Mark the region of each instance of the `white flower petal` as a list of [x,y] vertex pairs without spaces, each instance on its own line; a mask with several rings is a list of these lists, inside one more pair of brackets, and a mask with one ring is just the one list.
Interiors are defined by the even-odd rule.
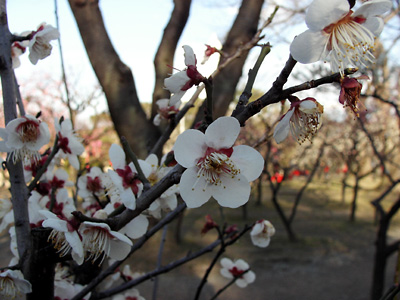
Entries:
[[365,18],[368,18],[372,16],[376,16],[381,15],[390,10],[392,6],[392,2],[388,0],[370,0],[372,1],[365,2],[354,12],[353,16],[361,16]]
[[150,154],[145,160],[145,162],[149,164],[152,168],[154,168],[158,166],[158,157],[154,154]]
[[255,273],[253,271],[250,271],[246,272],[243,276],[244,280],[249,284],[249,283],[253,283],[255,281],[256,277]]
[[179,107],[181,103],[181,99],[184,95],[187,92],[185,91],[179,90],[178,92],[174,93],[171,97],[169,102],[169,106],[175,106],[177,108]]
[[233,146],[240,132],[240,125],[239,121],[235,118],[231,117],[220,117],[209,125],[205,133],[206,141],[207,145],[215,149],[229,148]]
[[188,169],[182,174],[179,186],[180,192],[182,198],[185,202],[188,208],[195,208],[201,206],[209,200],[212,195],[212,190],[202,177],[200,178],[197,177],[197,167],[193,167]]
[[223,268],[230,269],[234,267],[234,265],[233,261],[227,258],[222,258],[220,262],[220,263]]
[[381,33],[384,27],[384,22],[382,18],[378,17],[369,17],[362,25],[368,29],[372,32],[374,36],[378,37]]
[[187,168],[195,166],[199,159],[204,156],[207,146],[205,142],[205,136],[202,132],[193,129],[189,129],[180,134],[177,139],[173,147],[174,151],[174,155],[177,162],[184,167]]
[[248,284],[247,281],[243,280],[245,279],[240,279],[240,278],[235,281],[235,282],[238,287],[243,288],[247,287]]
[[67,222],[57,218],[58,219],[48,219],[43,221],[42,226],[45,227],[49,227],[61,232],[68,232]]
[[233,152],[231,156],[232,161],[234,162],[236,167],[240,169],[241,174],[245,176],[249,182],[253,181],[259,177],[264,167],[264,160],[260,153],[256,150],[249,146],[245,145],[239,145],[234,147],[233,148]]
[[111,239],[110,242],[110,250],[109,257],[113,259],[120,260],[122,260],[126,258],[126,257],[129,253],[131,249],[132,243],[130,239],[125,236],[121,234],[122,235],[117,238],[119,239]]
[[196,58],[193,50],[190,46],[186,45],[184,45],[183,47],[185,54],[184,52],[185,60],[185,64],[186,66],[190,66],[191,65],[196,66]]
[[[180,92],[182,88],[190,79],[187,75],[186,70],[182,71],[180,71],[172,75],[164,80],[164,86],[172,93],[176,93]],[[174,105],[172,104],[170,103],[170,105]]]
[[[139,165],[143,173],[146,178],[151,174],[153,169],[151,165],[147,162],[142,160],[139,160]],[[136,167],[135,169],[133,162],[128,165],[131,167],[132,171],[137,173]]]
[[229,272],[229,270],[225,268],[222,268],[220,271],[221,275],[226,278],[231,279],[233,278],[233,276],[231,272]]
[[315,101],[309,100],[304,100],[300,102],[299,106],[299,110],[303,112],[308,114],[313,113],[314,113],[317,107],[317,105]]
[[233,178],[229,176],[221,176],[221,186],[211,185],[213,191],[212,195],[219,204],[224,207],[235,208],[239,207],[248,202],[251,190],[250,185],[245,176],[238,174]]
[[250,267],[248,263],[242,259],[239,259],[235,261],[235,266],[240,270],[244,271],[249,269],[249,267]]
[[301,34],[296,37],[293,41],[290,46],[290,52],[294,59],[301,63],[306,64],[315,62],[322,59],[325,52],[326,45],[329,39],[329,35],[322,32],[315,32],[308,30]]
[[126,161],[125,162],[126,157],[124,152],[122,148],[118,145],[116,144],[112,144],[109,150],[109,157],[111,162],[114,169],[122,169],[125,167]]
[[278,143],[279,144],[280,143],[286,139],[289,133],[290,129],[290,119],[292,116],[294,112],[294,110],[293,108],[289,110],[279,122],[276,126],[274,132],[273,136],[277,144]]
[[133,239],[136,239],[142,236],[146,233],[149,223],[147,217],[141,214],[132,220],[120,230],[121,233],[125,233],[128,236]]
[[160,99],[156,101],[156,103],[159,109],[167,108],[169,103],[169,99],[163,98],[164,99]]
[[80,168],[80,165],[78,157],[76,155],[70,154],[72,155],[67,155],[68,157],[69,162],[72,167],[77,170],[81,169]]
[[120,196],[122,201],[126,208],[133,210],[136,208],[136,198],[131,188],[127,188],[122,191]]
[[350,8],[349,4],[347,0],[328,0],[330,1],[322,0],[314,0],[310,5],[307,11],[306,16],[306,23],[309,28],[313,31],[319,31],[323,29],[327,26],[341,19],[344,15],[348,13]]
[[84,254],[83,245],[77,232],[75,231],[71,231],[73,232],[67,232],[65,233],[65,237],[67,241],[72,248],[72,252],[71,254],[74,260],[75,261],[80,265],[83,263],[84,259]]

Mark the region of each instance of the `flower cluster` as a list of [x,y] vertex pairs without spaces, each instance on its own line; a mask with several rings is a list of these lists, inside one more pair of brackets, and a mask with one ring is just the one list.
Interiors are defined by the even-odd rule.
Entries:
[[28,39],[20,42],[18,41],[13,42],[11,46],[12,66],[14,69],[19,67],[21,63],[19,58],[22,54],[26,52],[26,48],[30,49],[29,50],[29,59],[32,64],[36,65],[38,61],[43,59],[47,57],[51,54],[52,48],[51,41],[58,39],[60,35],[57,29],[52,26],[45,23],[43,23],[38,26],[37,30],[32,32],[28,31],[22,33],[19,35]]

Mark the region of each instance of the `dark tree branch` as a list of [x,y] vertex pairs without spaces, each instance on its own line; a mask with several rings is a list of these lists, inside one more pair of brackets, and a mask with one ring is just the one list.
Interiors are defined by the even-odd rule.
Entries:
[[139,101],[132,72],[120,59],[112,44],[105,28],[98,1],[68,0],[76,21],[91,64],[106,96],[111,116],[116,130],[119,136],[125,136],[133,150],[140,157],[146,157],[150,146],[156,142],[160,133],[157,127],[148,119]]

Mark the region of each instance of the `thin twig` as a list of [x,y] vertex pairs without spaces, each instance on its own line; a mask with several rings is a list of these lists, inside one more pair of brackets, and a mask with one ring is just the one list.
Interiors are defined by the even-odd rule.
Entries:
[[234,277],[231,281],[222,288],[219,290],[218,290],[216,294],[211,298],[209,299],[212,300],[217,299],[217,297],[221,294],[229,287],[234,283],[243,275],[249,271],[251,270],[249,269],[245,271],[239,276]]
[[52,160],[55,156],[59,150],[58,143],[58,133],[55,138],[55,139],[52,151],[51,152],[44,163],[42,167],[37,171],[36,175],[32,181],[30,183],[28,187],[29,192],[30,192],[35,188],[41,177],[46,171]]
[[[140,283],[159,275],[170,271],[186,263],[211,251],[217,247],[222,241],[219,239],[214,242],[198,251],[194,253],[188,255],[182,258],[172,262],[166,265],[161,268],[151,271],[144,275],[140,277],[122,284],[114,288],[104,291],[92,296],[93,300],[102,299],[119,293],[130,288],[134,287]],[[248,231],[253,227],[245,226],[240,233],[232,233],[226,237],[224,241],[226,244],[228,246],[233,244],[239,239]],[[80,298],[74,298],[71,300],[76,300]]]
[[261,46],[262,47],[261,51],[253,68],[249,70],[248,76],[248,80],[246,84],[245,88],[239,98],[238,104],[232,114],[232,116],[234,116],[240,113],[244,108],[247,104],[252,94],[252,89],[259,69],[267,54],[268,55],[269,54],[271,49],[271,45],[268,43]]
[[148,180],[144,174],[142,168],[141,168],[139,163],[137,157],[131,148],[128,141],[127,140],[123,135],[121,138],[121,142],[125,151],[126,152],[133,163],[136,169],[138,175],[138,179],[143,183],[145,187],[150,187],[150,184]]
[[[60,55],[61,67],[62,76],[62,80],[64,84],[66,96],[66,104],[68,108],[72,125],[73,128],[74,126],[74,115],[73,110],[71,106],[71,99],[67,82],[65,67],[63,54],[63,50],[62,48],[60,35],[59,34],[58,41]],[[55,13],[56,25],[58,31],[60,31],[59,17],[58,10],[58,0],[54,0],[55,9]]]
[[[161,268],[162,262],[162,257],[164,249],[168,227],[168,224],[166,224],[163,229],[162,235],[160,243],[160,247],[157,260],[157,268]],[[153,294],[152,297],[153,300],[156,300],[157,296],[158,285],[159,281],[159,277],[156,277],[154,280]]]

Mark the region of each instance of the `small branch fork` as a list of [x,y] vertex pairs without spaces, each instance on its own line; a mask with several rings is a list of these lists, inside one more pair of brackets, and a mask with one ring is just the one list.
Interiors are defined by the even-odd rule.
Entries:
[[[222,243],[227,247],[233,244],[252,228],[251,226],[245,226],[240,233],[233,232],[222,239],[220,238],[214,242],[198,251],[172,262],[164,266],[151,271],[144,275],[140,277],[122,284],[114,288],[104,291],[92,296],[91,299],[92,300],[102,299],[116,294],[133,287],[144,281],[159,275],[167,272],[180,266],[209,252],[213,251],[216,247]],[[75,298],[75,297],[71,300],[77,300],[81,298]]]

